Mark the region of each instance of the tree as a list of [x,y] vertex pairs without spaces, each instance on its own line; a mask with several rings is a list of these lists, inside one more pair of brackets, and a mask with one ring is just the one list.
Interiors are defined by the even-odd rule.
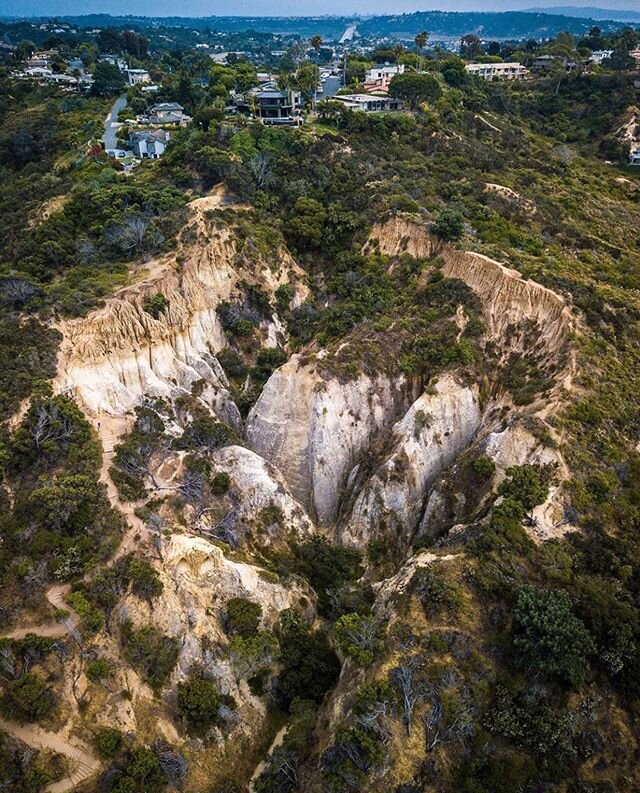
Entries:
[[102,728],[96,734],[94,738],[94,743],[99,754],[104,758],[113,758],[120,752],[124,745],[124,735],[120,730],[113,728]]
[[93,525],[96,512],[104,498],[101,486],[90,477],[83,475],[72,475],[59,477],[33,491],[29,500],[34,516],[44,527],[62,530],[71,535],[79,534]]
[[280,661],[283,667],[277,682],[277,695],[283,707],[288,708],[295,699],[311,700],[317,703],[321,702],[325,694],[335,683],[340,671],[340,663],[325,634],[320,631],[312,631],[293,609],[286,609],[281,613],[278,634],[280,649]]
[[426,31],[422,31],[416,35],[414,40],[416,48],[418,55],[418,68],[420,71],[420,58],[426,45],[429,38],[429,33]]
[[[311,45],[315,51],[316,57],[316,62],[318,57],[319,52],[322,46],[323,40],[320,35],[314,35],[311,39]],[[317,101],[317,94],[319,75],[319,70],[316,64],[315,71],[314,94],[314,108],[316,107]]]
[[5,694],[0,700],[0,711],[7,718],[23,722],[31,722],[40,721],[50,714],[54,706],[53,694],[38,674],[34,672],[27,672],[17,679],[9,681],[5,687]]
[[551,471],[543,466],[527,464],[519,466],[513,466],[506,469],[507,478],[503,481],[498,489],[499,494],[520,502],[526,511],[530,512],[535,506],[544,502],[548,496]]
[[460,56],[468,60],[473,60],[481,52],[481,40],[476,34],[467,34],[461,37]]
[[414,111],[421,102],[429,101],[433,102],[442,95],[442,90],[437,78],[430,74],[419,74],[415,72],[407,72],[395,75],[392,79],[389,86],[389,96],[408,102],[411,109]]
[[236,635],[232,637],[229,648],[231,661],[237,672],[239,679],[256,675],[269,667],[278,655],[279,647],[278,641],[274,634],[269,631],[261,631],[249,636]]
[[369,666],[374,660],[381,644],[381,624],[374,616],[365,616],[355,613],[342,615],[335,624],[335,633],[338,644],[344,652],[362,666]]
[[519,655],[520,663],[538,673],[557,676],[574,687],[580,685],[586,677],[588,669],[588,656],[595,651],[595,644],[584,623],[573,614],[570,597],[565,590],[550,590],[526,585],[518,588],[513,625],[513,643]]
[[123,637],[126,643],[125,654],[130,663],[140,671],[148,684],[153,688],[156,693],[160,691],[171,675],[179,656],[180,646],[178,639],[166,636],[153,626],[146,626],[136,630],[126,622],[123,626]]
[[90,91],[91,95],[101,97],[108,97],[116,95],[122,92],[125,87],[125,78],[118,66],[105,62],[99,62],[96,66],[94,74],[94,80]]
[[178,707],[190,728],[195,732],[205,732],[216,723],[221,702],[221,697],[214,683],[199,676],[191,676],[187,681],[179,683],[177,697]]
[[464,221],[462,215],[458,210],[449,207],[445,207],[439,211],[435,221],[432,226],[433,231],[441,240],[448,241],[453,241],[459,239],[462,235],[464,231]]

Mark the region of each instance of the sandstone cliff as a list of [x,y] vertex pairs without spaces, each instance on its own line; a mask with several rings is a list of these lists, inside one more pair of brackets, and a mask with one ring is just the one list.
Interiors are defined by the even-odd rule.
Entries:
[[422,514],[424,500],[435,477],[455,460],[456,456],[470,444],[481,423],[481,413],[477,389],[461,385],[454,376],[446,375],[438,381],[432,393],[425,393],[416,400],[404,416],[392,429],[393,449],[386,459],[362,486],[357,495],[349,518],[345,526],[339,533],[342,541],[364,549],[369,541],[377,536],[385,534],[405,547],[410,541]]
[[351,470],[376,436],[388,429],[407,407],[407,386],[403,379],[392,380],[385,375],[371,377],[363,375],[346,383],[321,371],[314,360],[306,364],[299,356],[295,355],[271,376],[247,420],[247,438],[252,448],[275,465],[285,478],[293,494],[322,526],[332,525],[337,518],[342,488],[346,485]]
[[[59,389],[73,389],[91,412],[120,415],[128,411],[145,395],[166,397],[189,391],[194,381],[203,380],[211,387],[204,396],[212,407],[228,415],[233,414],[223,372],[213,356],[227,344],[215,307],[237,292],[239,281],[258,285],[270,295],[283,283],[292,283],[297,301],[306,295],[302,272],[283,248],[268,262],[258,255],[250,257],[243,255],[233,231],[212,215],[210,201],[199,199],[190,204],[190,218],[182,234],[178,251],[148,263],[135,284],[122,289],[101,308],[83,318],[66,322],[61,327],[64,337],[57,380]],[[167,301],[166,309],[156,317],[144,309],[144,300],[160,293]],[[265,327],[265,341],[273,343],[278,326]]]

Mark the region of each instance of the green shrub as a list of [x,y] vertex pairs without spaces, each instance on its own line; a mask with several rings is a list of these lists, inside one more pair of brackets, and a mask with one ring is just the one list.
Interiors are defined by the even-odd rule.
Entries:
[[368,666],[376,659],[382,647],[382,627],[379,621],[373,616],[363,616],[357,614],[345,614],[338,619],[334,627],[336,639],[340,648],[360,666]]
[[21,722],[36,722],[44,719],[51,714],[55,704],[53,692],[36,672],[30,671],[18,678],[7,682],[5,686],[4,694],[0,699],[0,711],[6,718]]
[[219,709],[222,703],[220,695],[214,683],[201,677],[192,675],[188,680],[178,684],[177,698],[179,711],[185,719],[190,730],[196,733],[204,733],[217,722]]
[[94,744],[100,756],[104,758],[113,758],[121,751],[124,746],[124,735],[120,730],[113,728],[102,728],[94,735]]
[[168,299],[161,293],[159,292],[151,297],[144,298],[143,307],[144,311],[151,315],[156,321],[168,309],[169,303]]
[[178,639],[166,636],[153,626],[147,626],[134,630],[129,624],[125,623],[122,629],[125,646],[125,654],[127,659],[142,675],[145,680],[157,694],[168,681],[179,657],[180,643]]
[[262,609],[260,605],[244,598],[231,598],[227,603],[226,626],[229,633],[245,637],[253,635],[257,633],[262,615]]
[[551,590],[525,585],[518,589],[513,618],[513,643],[522,665],[536,672],[555,676],[575,687],[584,682],[588,671],[588,658],[595,650],[593,639],[582,622],[573,614],[570,597],[565,590]]

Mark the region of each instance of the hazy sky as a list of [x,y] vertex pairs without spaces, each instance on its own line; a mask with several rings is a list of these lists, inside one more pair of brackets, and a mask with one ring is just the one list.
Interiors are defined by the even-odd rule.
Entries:
[[[455,11],[460,10],[515,10],[533,7],[570,4],[561,0],[447,0],[443,2],[421,2],[417,0],[224,0],[130,0],[0,0],[0,15],[51,15],[77,14],[101,12],[117,15],[128,14],[160,16],[259,15],[338,15],[384,13],[396,13],[434,9]],[[613,9],[634,9],[637,0],[599,0],[592,2],[573,2],[573,4]]]

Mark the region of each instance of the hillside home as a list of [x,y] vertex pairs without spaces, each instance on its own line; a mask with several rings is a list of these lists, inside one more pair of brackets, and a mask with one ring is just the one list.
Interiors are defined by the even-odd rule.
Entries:
[[281,90],[269,84],[252,89],[244,94],[236,97],[234,101],[239,112],[249,115],[253,115],[260,119],[266,124],[279,125],[296,124],[300,123],[301,93],[290,89]]
[[501,62],[497,63],[474,63],[466,65],[465,69],[468,73],[479,77],[485,80],[521,80],[526,78],[529,74],[529,70],[517,62]]
[[191,117],[184,113],[183,107],[179,104],[174,102],[168,102],[164,103],[159,103],[151,107],[146,115],[137,117],[140,123],[148,123],[154,125],[159,125],[168,124],[182,126],[188,125],[191,121]]
[[131,133],[129,137],[129,141],[136,157],[143,159],[157,159],[163,154],[170,139],[170,133],[161,129],[156,130],[150,130]]
[[402,64],[376,64],[366,72],[364,84],[364,92],[374,94],[388,95],[390,83],[394,76],[404,73],[406,67]]
[[592,52],[589,58],[589,61],[596,64],[601,64],[605,59],[609,59],[613,54],[613,50],[597,50]]
[[136,85],[144,83],[150,83],[151,79],[149,74],[147,70],[135,68],[135,69],[129,68],[125,71],[127,72],[128,80],[130,85]]
[[403,102],[399,100],[381,96],[377,97],[369,94],[344,94],[342,95],[336,95],[333,99],[340,101],[348,108],[354,110],[364,112],[389,112],[398,111],[403,109]]

